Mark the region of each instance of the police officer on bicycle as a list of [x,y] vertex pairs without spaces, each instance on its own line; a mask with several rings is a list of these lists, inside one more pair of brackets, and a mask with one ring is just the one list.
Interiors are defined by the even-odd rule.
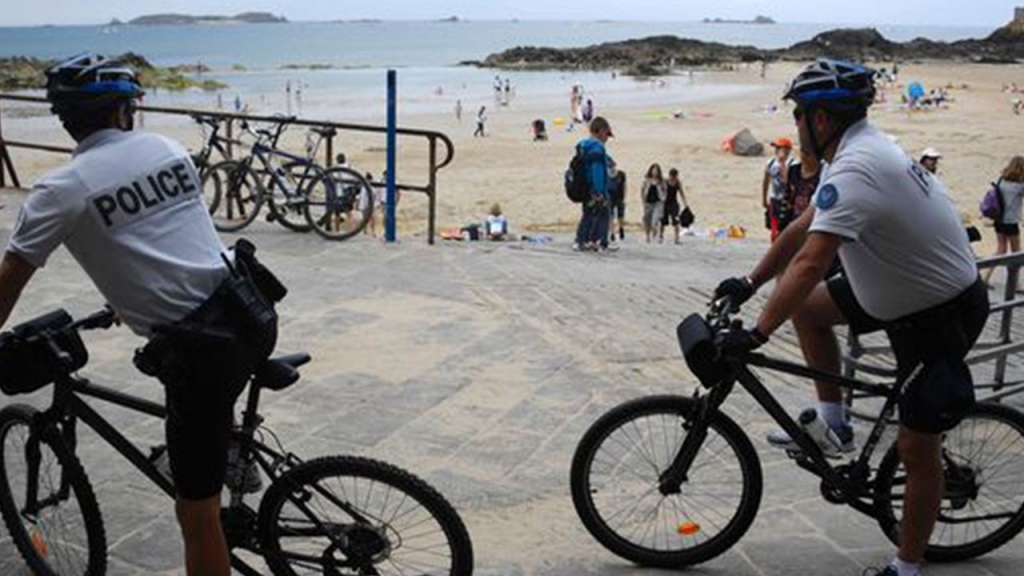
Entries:
[[[794,116],[802,148],[811,150],[825,165],[810,208],[783,232],[748,277],[727,279],[718,286],[716,296],[730,296],[737,305],[750,298],[758,288],[775,278],[777,282],[754,328],[731,334],[726,345],[740,350],[758,348],[787,318],[793,321],[805,359],[812,368],[839,373],[840,349],[832,327],[846,324],[855,334],[886,330],[896,356],[899,381],[906,382],[899,408],[898,450],[907,473],[900,546],[894,561],[878,574],[886,576],[916,576],[936,519],[942,496],[941,433],[954,427],[974,402],[973,382],[963,359],[980,334],[988,315],[988,299],[959,217],[944,185],[865,118],[875,95],[872,70],[844,62],[820,60],[803,70],[791,83],[784,97],[795,102]],[[816,381],[819,414],[834,432],[842,450],[854,450],[853,433],[845,414],[840,387]],[[771,433],[769,443],[793,450],[796,445],[783,433]],[[825,279],[838,253],[845,273]]]
[[166,424],[167,446],[176,494],[176,512],[183,535],[188,575],[228,575],[229,555],[220,522],[220,498],[234,401],[254,370],[267,358],[276,341],[276,317],[259,325],[245,322],[225,305],[221,292],[233,269],[202,199],[200,180],[185,148],[161,135],[132,131],[135,105],[144,92],[133,71],[123,63],[84,53],[47,70],[47,98],[66,131],[78,143],[70,162],[39,179],[24,203],[0,265],[0,327],[6,321],[24,286],[61,243],[87,273],[114,311],[134,333],[149,339],[143,358],[165,387],[168,416]]

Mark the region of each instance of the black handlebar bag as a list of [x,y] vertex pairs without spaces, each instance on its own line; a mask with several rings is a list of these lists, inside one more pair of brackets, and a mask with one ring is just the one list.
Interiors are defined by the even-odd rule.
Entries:
[[72,323],[72,317],[62,308],[14,327],[11,331],[0,334],[0,390],[6,395],[26,394],[38,390],[55,381],[60,375],[72,372],[84,366],[88,360],[88,351],[76,330],[61,330]]

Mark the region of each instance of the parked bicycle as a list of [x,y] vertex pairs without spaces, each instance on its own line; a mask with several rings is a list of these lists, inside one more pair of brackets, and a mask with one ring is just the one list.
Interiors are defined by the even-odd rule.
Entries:
[[[875,467],[871,459],[895,411],[906,381],[890,385],[874,384],[830,374],[754,352],[732,357],[719,348],[728,331],[743,329],[739,320],[733,321],[728,300],[713,302],[706,317],[691,315],[678,326],[677,335],[687,364],[706,390],[698,389],[692,397],[666,395],[635,399],[612,409],[590,427],[576,449],[571,468],[571,490],[576,511],[589,532],[611,552],[641,565],[674,568],[705,562],[726,551],[742,537],[755,518],[762,495],[762,473],[758,455],[742,428],[720,410],[738,382],[794,440],[800,449],[788,453],[798,466],[821,478],[820,492],[828,502],[847,505],[874,519],[893,544],[899,537],[906,477],[893,442]],[[987,553],[1006,543],[1024,527],[1024,414],[1007,406],[979,402],[959,425],[945,434],[942,452],[945,485],[941,511],[924,557],[935,562],[959,561]],[[885,402],[858,456],[833,464],[819,443],[791,418],[750,367],[755,367],[822,381],[884,397]]]
[[[250,576],[261,574],[238,553],[243,551],[261,556],[272,574],[393,575],[471,576],[474,554],[468,532],[456,511],[437,491],[411,473],[381,461],[356,456],[328,456],[305,461],[285,449],[257,412],[262,392],[284,390],[299,380],[297,368],[311,359],[304,352],[269,360],[251,379],[240,426],[233,430],[226,487],[230,502],[221,512],[234,570]],[[0,336],[0,352],[7,363],[14,357],[34,360],[24,368],[28,380],[12,381],[8,373],[2,381],[4,393],[28,393],[55,381],[51,406],[42,411],[27,405],[9,405],[0,410],[0,513],[21,556],[35,574],[42,576],[100,576],[107,568],[107,544],[103,519],[89,480],[76,454],[78,421],[84,422],[168,496],[174,496],[171,478],[83,400],[89,397],[157,418],[166,418],[164,406],[95,384],[72,373],[88,361],[79,331],[110,327],[115,317],[109,309],[75,321],[62,309],[29,321]],[[246,504],[248,471],[255,466],[271,481],[256,507]]]
[[219,135],[221,123],[220,118],[193,112],[190,116],[199,126],[203,134],[203,144],[199,151],[190,155],[201,179],[212,164],[210,160],[214,151],[218,152],[221,157],[227,159],[230,155],[223,143],[228,143],[228,139]]
[[[254,130],[245,122],[241,128],[255,138],[250,155],[244,159],[223,161],[211,167],[203,179],[204,194],[216,227],[219,231],[238,231],[249,225],[257,216],[265,200],[269,205],[270,219],[294,231],[314,230],[326,239],[343,240],[358,234],[368,223],[373,211],[373,189],[363,176],[350,168],[339,166],[324,169],[312,159],[322,140],[334,135],[331,128],[313,128],[319,139],[307,157],[284,151],[276,147],[281,134],[295,118],[284,118],[277,122],[273,131],[262,128]],[[265,186],[259,173],[266,174],[268,180]],[[253,160],[259,161],[259,170],[253,167]]]

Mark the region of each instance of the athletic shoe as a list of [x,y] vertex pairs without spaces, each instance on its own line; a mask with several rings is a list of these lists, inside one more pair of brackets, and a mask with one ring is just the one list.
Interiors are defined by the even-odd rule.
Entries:
[[572,245],[572,251],[577,252],[581,251],[581,247],[579,243],[575,243],[575,241]]
[[865,570],[862,574],[862,576],[898,576],[898,572],[896,568],[891,565],[881,570],[874,568],[869,568]]
[[[847,424],[837,429],[831,429],[839,441],[839,446],[829,447],[823,446],[824,452],[828,455],[836,450],[840,453],[850,453],[856,450],[856,445],[854,441],[854,432],[852,427]],[[771,447],[799,453],[801,449],[793,439],[784,430],[776,430],[767,434],[766,438],[768,443]]]
[[614,242],[610,242],[606,248],[609,251],[614,252],[619,250],[619,244],[613,241]]

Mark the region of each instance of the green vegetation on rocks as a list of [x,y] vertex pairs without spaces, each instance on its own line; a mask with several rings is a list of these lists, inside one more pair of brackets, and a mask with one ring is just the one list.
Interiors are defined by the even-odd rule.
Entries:
[[[136,71],[143,86],[150,89],[184,90],[194,87],[209,91],[225,88],[226,84],[210,79],[201,79],[190,75],[210,71],[207,67],[200,65],[181,66],[168,68],[152,66],[143,56],[129,52],[117,57]],[[54,65],[55,61],[24,57],[0,58],[0,90],[9,91],[45,88],[45,70]]]

